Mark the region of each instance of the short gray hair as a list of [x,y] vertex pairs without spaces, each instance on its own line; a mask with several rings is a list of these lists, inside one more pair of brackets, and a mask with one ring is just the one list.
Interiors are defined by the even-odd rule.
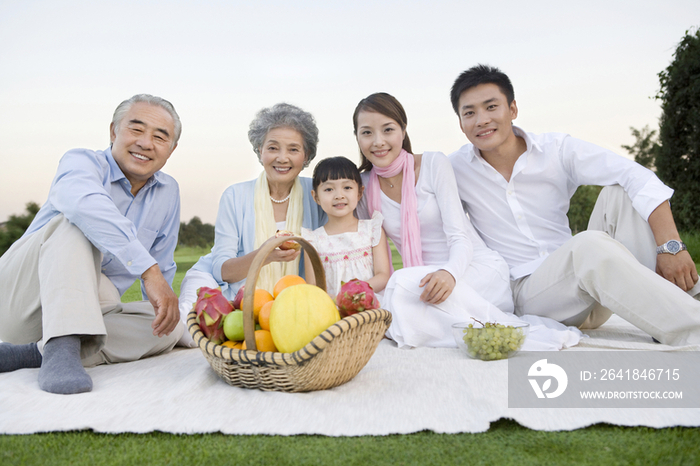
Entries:
[[285,103],[278,103],[271,107],[260,110],[250,125],[248,137],[259,160],[261,160],[261,148],[269,131],[278,128],[290,128],[299,132],[303,140],[304,150],[306,159],[304,165],[306,168],[316,155],[318,140],[318,129],[316,125],[314,117],[309,113],[293,105]]
[[148,94],[138,94],[120,103],[116,109],[113,116],[112,123],[116,129],[133,105],[137,103],[145,103],[161,107],[169,113],[173,120],[174,124],[174,132],[172,146],[173,147],[178,143],[182,130],[182,125],[179,116],[170,102],[162,98]]

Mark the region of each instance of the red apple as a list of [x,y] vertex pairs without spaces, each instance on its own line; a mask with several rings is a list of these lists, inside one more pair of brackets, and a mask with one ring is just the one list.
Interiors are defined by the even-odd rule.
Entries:
[[[292,249],[297,250],[297,251],[301,249],[301,245],[294,241],[286,241],[280,245],[279,249],[283,250],[287,250]],[[275,237],[296,236],[291,231],[283,230],[277,230]]]

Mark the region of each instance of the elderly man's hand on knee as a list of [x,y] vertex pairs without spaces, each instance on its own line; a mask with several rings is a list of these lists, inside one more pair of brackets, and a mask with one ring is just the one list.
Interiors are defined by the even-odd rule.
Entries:
[[153,334],[159,337],[170,334],[175,328],[179,321],[178,299],[174,292],[163,276],[157,264],[149,268],[142,275],[144,286],[150,302],[153,306],[156,317],[152,324]]

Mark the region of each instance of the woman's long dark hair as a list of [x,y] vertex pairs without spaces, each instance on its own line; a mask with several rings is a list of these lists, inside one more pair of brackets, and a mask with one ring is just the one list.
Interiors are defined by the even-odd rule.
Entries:
[[[361,111],[375,112],[386,116],[396,121],[405,133],[405,136],[401,147],[408,152],[412,153],[410,140],[406,131],[407,123],[407,118],[406,113],[403,107],[397,99],[387,93],[380,92],[371,95],[361,100],[358,104],[354,112],[353,117],[354,133],[357,138],[358,120],[358,116]],[[360,172],[370,171],[372,167],[371,162],[360,151],[361,163],[359,168]]]

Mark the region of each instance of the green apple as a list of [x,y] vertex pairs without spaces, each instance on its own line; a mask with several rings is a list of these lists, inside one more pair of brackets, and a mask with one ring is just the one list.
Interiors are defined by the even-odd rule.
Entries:
[[224,317],[224,332],[226,336],[229,340],[236,341],[240,341],[244,340],[243,311],[239,310],[234,310]]

